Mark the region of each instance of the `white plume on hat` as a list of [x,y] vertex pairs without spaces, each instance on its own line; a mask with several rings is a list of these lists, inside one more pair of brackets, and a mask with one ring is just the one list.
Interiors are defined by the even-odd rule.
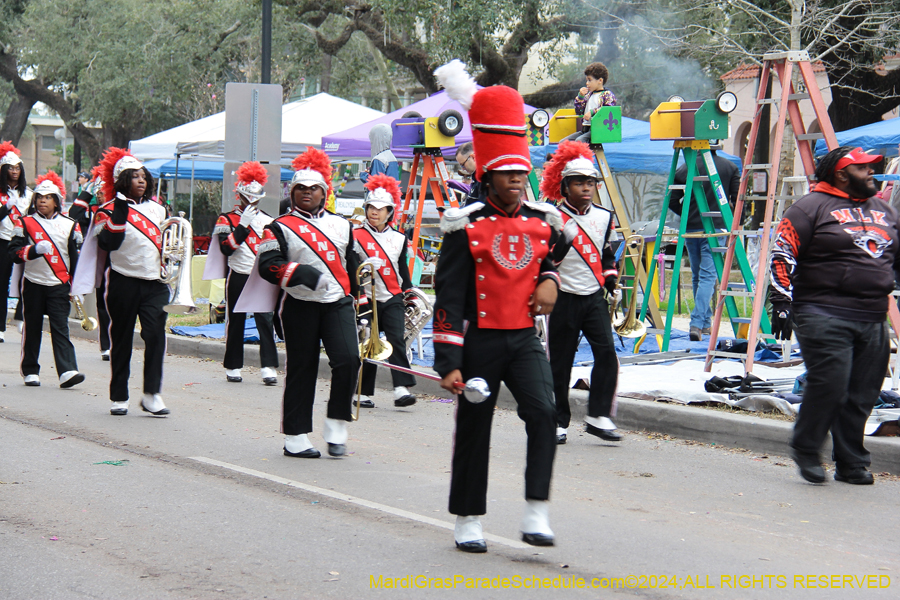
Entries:
[[436,69],[434,74],[438,81],[444,88],[450,98],[458,102],[465,110],[469,110],[471,106],[473,96],[478,90],[476,82],[468,73],[466,69],[466,65],[457,59],[453,59],[452,61]]

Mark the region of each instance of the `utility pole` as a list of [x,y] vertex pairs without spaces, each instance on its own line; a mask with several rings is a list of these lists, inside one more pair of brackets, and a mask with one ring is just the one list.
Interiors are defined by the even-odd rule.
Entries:
[[262,0],[262,28],[261,51],[261,84],[267,84],[271,83],[271,49],[272,27],[272,0]]

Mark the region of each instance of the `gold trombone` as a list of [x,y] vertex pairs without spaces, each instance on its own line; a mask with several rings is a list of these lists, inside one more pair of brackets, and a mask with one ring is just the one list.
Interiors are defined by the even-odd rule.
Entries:
[[[620,318],[616,318],[616,312],[620,303],[614,294],[610,301],[610,314],[613,328],[617,335],[624,338],[643,338],[646,334],[646,326],[637,319],[636,308],[637,289],[639,282],[637,275],[638,271],[638,266],[642,258],[644,242],[643,235],[633,234],[622,243],[625,247],[619,265],[619,273],[624,273],[627,259],[631,258],[634,273],[627,314]],[[624,295],[626,289],[620,282],[618,286]]]
[[[359,348],[361,361],[358,379],[356,409],[353,420],[358,420],[361,400],[362,378],[362,368],[366,358],[385,362],[391,355],[393,351],[391,344],[380,338],[375,296],[375,277],[376,267],[372,259],[367,259],[357,268],[356,275],[358,284],[357,303],[357,319],[360,343]],[[367,294],[370,300],[368,310],[364,312],[359,312],[360,302]],[[371,327],[368,319],[362,318],[371,314]],[[368,287],[368,295],[364,290]]]

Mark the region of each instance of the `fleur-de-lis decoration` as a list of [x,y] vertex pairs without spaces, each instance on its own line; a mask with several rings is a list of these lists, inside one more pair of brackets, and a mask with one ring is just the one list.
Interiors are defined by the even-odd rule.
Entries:
[[610,113],[607,117],[603,122],[604,126],[605,124],[611,133],[615,127],[619,124],[619,120],[614,118],[614,116]]

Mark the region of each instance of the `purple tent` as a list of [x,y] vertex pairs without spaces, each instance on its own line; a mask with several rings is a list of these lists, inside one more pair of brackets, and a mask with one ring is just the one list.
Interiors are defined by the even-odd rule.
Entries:
[[[473,139],[467,111],[463,109],[459,103],[450,99],[444,90],[429,97],[360,125],[322,138],[322,148],[333,158],[362,158],[367,159],[371,157],[368,134],[373,125],[383,123],[388,125],[408,112],[413,111],[424,117],[437,117],[447,110],[456,110],[462,115],[464,123],[463,130],[455,138],[457,146],[443,149],[445,156],[451,157],[457,147]],[[410,160],[414,156],[410,147],[392,147],[393,154],[400,160]],[[536,109],[526,104],[524,113],[528,114]]]

